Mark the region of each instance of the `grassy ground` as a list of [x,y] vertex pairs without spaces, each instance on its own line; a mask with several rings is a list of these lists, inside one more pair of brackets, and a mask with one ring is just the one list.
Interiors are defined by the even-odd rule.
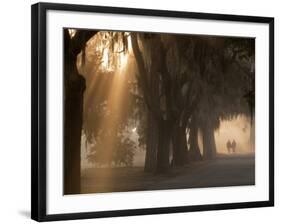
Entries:
[[95,168],[87,169],[82,171],[82,193],[120,192],[127,191],[152,190],[170,189],[189,188],[211,187],[228,186],[251,185],[255,184],[255,162],[253,153],[246,155],[220,155],[214,160],[192,163],[181,168],[174,168],[166,174],[158,175],[144,173],[142,167],[135,167],[127,168],[123,167],[119,168]]

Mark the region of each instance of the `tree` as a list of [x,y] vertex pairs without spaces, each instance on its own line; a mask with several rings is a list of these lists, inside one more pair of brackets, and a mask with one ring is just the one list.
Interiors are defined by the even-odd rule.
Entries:
[[188,142],[190,147],[189,148],[189,157],[190,161],[198,161],[202,160],[202,155],[201,155],[198,143],[198,135],[199,127],[198,122],[197,115],[198,114],[194,113],[191,118],[189,136]]
[[[88,156],[89,160],[95,164],[101,164],[110,166],[115,164],[131,165],[133,160],[134,152],[132,145],[132,141],[127,137],[121,138],[126,128],[130,126],[130,119],[135,114],[133,105],[135,100],[131,93],[134,87],[132,83],[134,79],[129,63],[128,64],[125,71],[120,67],[124,54],[128,54],[127,38],[129,37],[126,33],[114,32],[99,32],[96,36],[89,41],[86,51],[86,59],[82,70],[86,78],[88,87],[85,92],[84,109],[84,123],[83,127],[87,141],[91,147],[91,154]],[[128,58],[128,62],[132,59]]]
[[171,79],[171,88],[173,100],[171,100],[171,112],[174,122],[172,143],[173,149],[173,155],[172,166],[182,166],[190,160],[190,156],[188,151],[187,136],[188,125],[192,114],[196,109],[198,102],[199,95],[201,90],[200,78],[196,69],[196,64],[192,59],[192,50],[194,46],[194,37],[190,36],[176,35],[170,35],[166,40],[166,44],[168,52],[167,59],[168,68]]
[[[140,36],[136,33],[131,33],[132,47],[135,57],[138,69],[137,79],[142,90],[145,102],[149,111],[149,115],[148,118],[153,118],[155,122],[154,130],[157,128],[158,140],[156,156],[156,164],[155,171],[159,173],[167,171],[169,167],[169,157],[171,137],[171,129],[172,123],[170,114],[168,110],[171,98],[171,93],[169,90],[169,77],[167,76],[166,57],[164,47],[161,41],[161,36],[159,35],[149,34]],[[143,53],[140,49],[139,40],[140,38],[142,41]]]
[[[102,165],[112,166],[114,165],[115,167],[122,166],[132,166],[133,164],[133,160],[136,148],[135,144],[134,143],[128,136],[124,137],[118,136],[118,141],[117,139],[116,144],[112,152],[108,153],[108,151],[106,150],[100,150],[100,148],[99,144],[102,144],[102,141],[97,142],[91,149],[91,154],[88,155],[87,158],[90,162],[94,164],[99,166]],[[113,156],[108,156],[111,155]]]
[[83,107],[83,93],[85,89],[85,80],[79,73],[76,64],[77,56],[81,51],[83,52],[89,39],[97,33],[94,31],[80,31],[78,30],[70,35],[70,29],[64,29],[64,100],[64,169],[64,194],[71,194],[80,193],[80,150],[81,138]]

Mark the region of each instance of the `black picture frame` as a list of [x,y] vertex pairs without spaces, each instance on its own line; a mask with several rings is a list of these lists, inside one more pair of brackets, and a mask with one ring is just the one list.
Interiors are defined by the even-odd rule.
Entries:
[[[178,11],[170,11],[143,9],[110,7],[48,3],[37,3],[32,6],[32,16],[31,20],[32,30],[32,46],[31,51],[32,67],[32,86],[31,93],[32,97],[31,114],[32,139],[31,172],[32,177],[31,188],[31,218],[37,221],[47,221],[110,217],[154,214],[214,210],[231,209],[261,207],[274,206],[274,18],[266,17],[231,15],[203,13],[186,12]],[[46,39],[47,35],[46,30],[46,12],[49,10],[60,10],[72,12],[95,12],[117,14],[163,17],[200,19],[209,20],[243,22],[249,22],[269,24],[269,106],[269,187],[269,200],[265,201],[203,205],[152,208],[95,212],[60,214],[48,215],[46,211],[46,132],[47,125],[46,114]]]

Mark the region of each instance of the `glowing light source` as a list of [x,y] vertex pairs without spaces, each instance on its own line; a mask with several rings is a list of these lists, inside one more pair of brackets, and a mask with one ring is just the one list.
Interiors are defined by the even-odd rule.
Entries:
[[137,130],[136,126],[135,128],[131,129],[133,130],[131,131],[135,133]]
[[105,48],[103,52],[102,59],[102,63],[101,64],[104,69],[110,68],[109,67],[109,49],[107,48]]
[[74,37],[76,33],[76,29],[68,29],[68,31],[71,39],[72,38]]
[[113,40],[105,40],[108,42],[102,48],[103,43],[104,44],[102,41],[99,49],[101,52],[101,68],[102,70],[113,71],[113,70],[119,75],[125,73],[121,72],[121,71],[125,69],[128,63],[129,56],[131,51],[132,51],[131,41],[131,37],[127,35],[128,41],[128,47],[126,51],[124,48],[124,43],[120,41],[119,41],[115,44],[113,48],[113,53],[112,50],[112,45],[108,43]]

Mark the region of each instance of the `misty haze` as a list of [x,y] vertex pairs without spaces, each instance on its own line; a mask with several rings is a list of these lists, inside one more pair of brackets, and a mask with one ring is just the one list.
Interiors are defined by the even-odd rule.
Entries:
[[177,34],[164,34],[133,32],[121,32],[75,29],[64,29],[63,37],[64,41],[64,194],[115,192],[232,186],[255,185],[255,39],[231,37]]

